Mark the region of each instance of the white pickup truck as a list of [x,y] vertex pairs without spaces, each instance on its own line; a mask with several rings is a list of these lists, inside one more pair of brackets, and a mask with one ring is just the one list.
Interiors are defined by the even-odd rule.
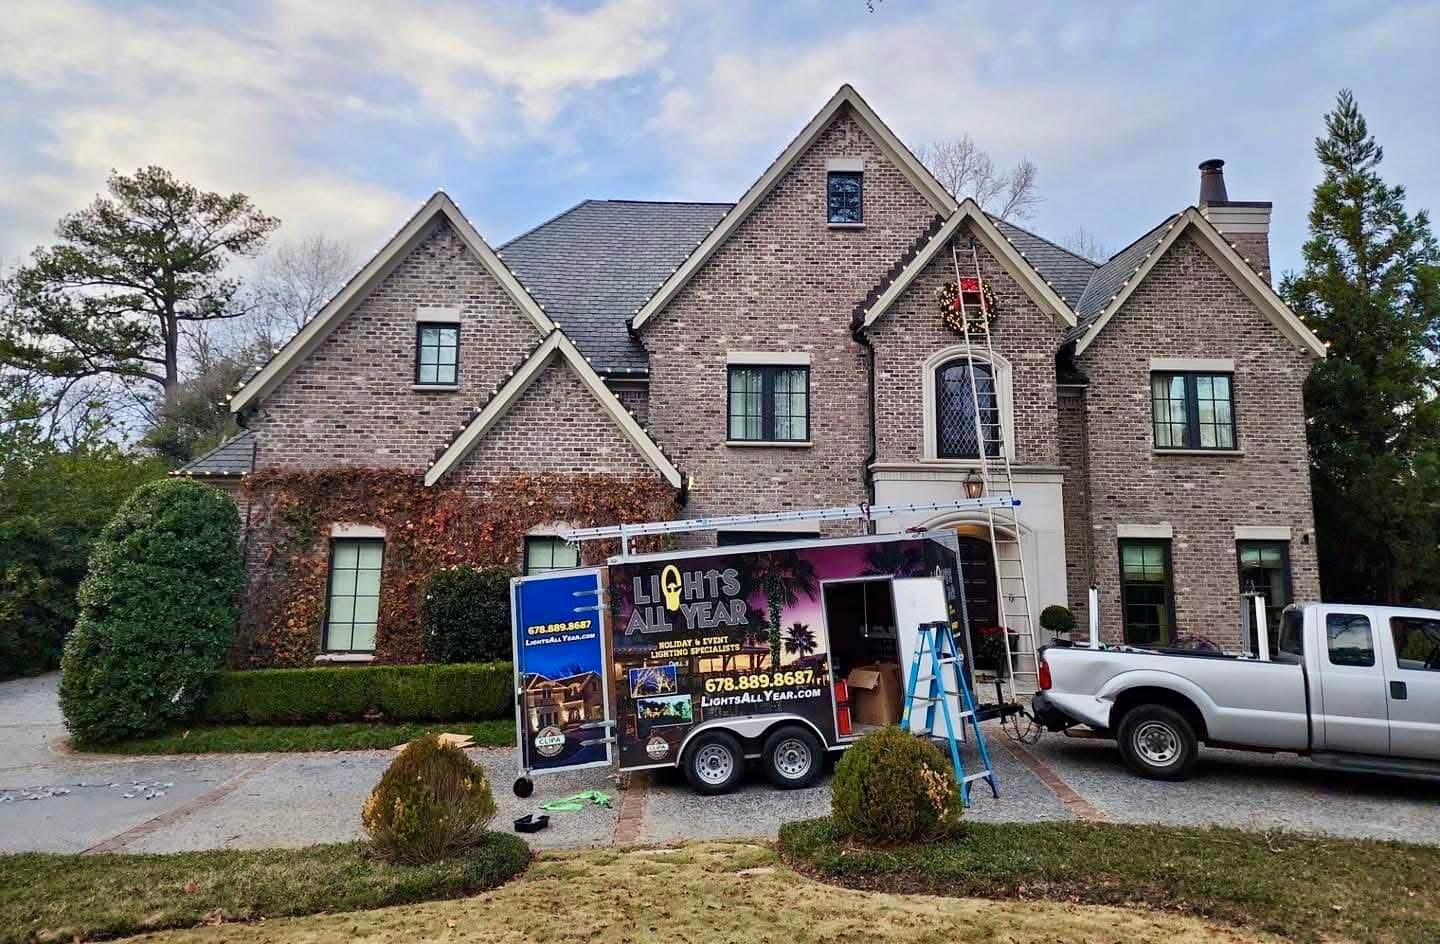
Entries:
[[1047,647],[1041,652],[1040,688],[1031,706],[1035,719],[1054,732],[1079,727],[1116,739],[1126,763],[1139,775],[1157,780],[1185,780],[1197,762],[1199,745],[1301,754],[1328,767],[1371,772],[1440,777],[1440,611],[1396,607],[1305,604],[1286,608],[1275,636],[1273,658],[1262,644],[1258,656],[1100,646]]

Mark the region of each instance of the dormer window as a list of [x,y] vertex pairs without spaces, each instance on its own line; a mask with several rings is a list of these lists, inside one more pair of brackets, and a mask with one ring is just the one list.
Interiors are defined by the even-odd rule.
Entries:
[[458,382],[458,346],[459,324],[421,322],[417,326],[417,335],[415,381],[416,385],[455,386]]

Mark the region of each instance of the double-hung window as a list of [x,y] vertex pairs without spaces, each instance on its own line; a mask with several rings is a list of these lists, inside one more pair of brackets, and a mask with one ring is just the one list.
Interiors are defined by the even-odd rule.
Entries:
[[736,442],[804,443],[809,440],[809,366],[731,364],[728,369],[728,420],[727,439]]
[[557,536],[531,536],[525,538],[524,553],[524,574],[529,575],[579,567],[578,547]]
[[420,385],[452,386],[458,384],[458,360],[459,324],[451,324],[422,322],[417,325],[417,336],[415,374],[415,384]]
[[1234,450],[1237,446],[1232,376],[1224,373],[1156,372],[1151,375],[1151,390],[1154,445],[1157,449]]
[[1175,614],[1170,540],[1164,539],[1121,539],[1119,543],[1121,600],[1125,642],[1131,644],[1149,646],[1165,646],[1173,642],[1175,635]]
[[324,649],[329,652],[374,652],[384,546],[383,539],[337,539],[332,542],[328,600]]
[[827,175],[827,222],[831,224],[854,225],[863,223],[863,171],[830,171]]

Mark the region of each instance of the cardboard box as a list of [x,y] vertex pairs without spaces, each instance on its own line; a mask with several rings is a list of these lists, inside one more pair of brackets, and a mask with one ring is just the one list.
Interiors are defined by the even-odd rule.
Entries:
[[900,668],[897,664],[879,663],[852,669],[846,680],[849,691],[852,718],[856,724],[877,725],[896,724],[900,720],[903,696]]

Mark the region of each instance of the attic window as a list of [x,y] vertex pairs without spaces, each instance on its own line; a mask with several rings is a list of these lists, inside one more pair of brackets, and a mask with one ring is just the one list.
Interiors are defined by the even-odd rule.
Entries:
[[827,223],[834,225],[857,225],[863,223],[863,172],[856,170],[833,170],[827,173]]
[[420,322],[417,326],[416,364],[415,379],[416,385],[429,385],[452,386],[457,384],[458,368],[458,345],[459,325]]

